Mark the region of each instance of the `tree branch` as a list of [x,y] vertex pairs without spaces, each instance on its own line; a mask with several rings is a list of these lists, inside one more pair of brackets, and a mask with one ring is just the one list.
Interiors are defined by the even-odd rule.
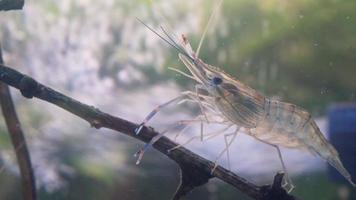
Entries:
[[[14,104],[13,103],[9,89],[9,86],[2,82],[0,82],[0,100],[2,111],[6,124],[11,140],[17,159],[20,170],[22,185],[22,189],[23,199],[28,200],[36,200],[36,190],[35,179],[32,168],[30,157],[28,150],[23,132],[21,128],[20,122],[17,116]],[[3,64],[3,60],[2,56],[1,45],[0,46],[0,64]]]
[[[44,85],[39,83],[32,78],[22,74],[4,65],[0,65],[0,80],[20,90],[23,96],[29,98],[36,97],[56,105],[87,121],[93,127],[98,129],[102,127],[108,128],[125,134],[129,136],[140,140],[144,142],[148,142],[159,133],[148,127],[144,127],[139,135],[135,135],[134,129],[139,125],[103,112],[96,108],[82,103],[76,100],[62,94]],[[233,186],[254,199],[263,200],[269,200],[268,197],[273,195],[272,193],[276,191],[275,189],[267,189],[273,186],[264,186],[262,187],[255,185],[220,166],[211,174],[214,163],[194,153],[183,147],[169,153],[166,151],[178,145],[165,137],[163,137],[155,143],[153,147],[173,160],[180,166],[182,175],[181,183],[173,199],[178,199],[196,187],[206,183],[210,179],[214,177],[218,178],[227,183]],[[286,193],[288,199],[295,199],[294,197]],[[281,190],[285,191],[281,186],[277,187]],[[280,200],[288,200],[286,198],[280,198]]]

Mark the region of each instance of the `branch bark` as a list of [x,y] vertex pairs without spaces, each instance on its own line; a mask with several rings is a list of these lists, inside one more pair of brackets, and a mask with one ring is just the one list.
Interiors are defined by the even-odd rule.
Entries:
[[[272,193],[277,192],[284,191],[285,195],[278,199],[273,200],[288,200],[296,198],[286,193],[282,187],[277,184],[260,187],[238,176],[232,172],[220,166],[211,174],[214,163],[194,153],[183,147],[169,153],[166,151],[178,145],[165,137],[163,137],[155,143],[153,147],[173,160],[181,167],[181,183],[173,199],[178,199],[196,187],[204,184],[214,177],[218,178],[238,189],[253,199],[262,200],[270,200],[270,196],[277,196]],[[148,127],[144,127],[139,135],[135,135],[134,129],[139,125],[103,112],[96,108],[82,103],[56,91],[15,70],[0,64],[0,80],[20,90],[23,96],[27,98],[35,97],[56,105],[87,121],[93,127],[98,129],[103,127],[120,132],[144,142],[148,142],[159,133]]]
[[[9,89],[9,86],[2,82],[0,82],[0,102],[3,114],[6,124],[11,140],[17,159],[20,171],[21,176],[22,188],[23,199],[28,200],[36,200],[36,191],[35,178],[33,172],[29,153],[23,132],[21,128],[20,122],[17,116],[14,104],[13,103]],[[0,46],[0,64],[3,64],[3,60],[2,56],[1,45]]]

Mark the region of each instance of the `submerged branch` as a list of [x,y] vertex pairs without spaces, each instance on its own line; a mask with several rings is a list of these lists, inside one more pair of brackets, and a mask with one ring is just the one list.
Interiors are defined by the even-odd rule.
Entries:
[[[56,105],[87,121],[93,127],[98,129],[104,127],[120,132],[144,142],[149,141],[159,133],[148,127],[144,127],[139,135],[135,135],[135,129],[138,125],[129,121],[107,114],[92,106],[87,105],[58,92],[44,85],[39,83],[32,78],[22,74],[15,70],[0,64],[0,80],[20,90],[23,96],[30,98],[35,97]],[[153,147],[179,164],[182,174],[181,184],[176,193],[173,199],[178,199],[196,187],[206,183],[211,178],[216,177],[238,189],[253,199],[264,200],[270,199],[267,197],[276,196],[271,193],[276,192],[285,191],[281,186],[266,186],[260,187],[242,178],[220,166],[211,174],[211,170],[214,166],[214,163],[198,155],[183,147],[169,153],[166,151],[178,145],[166,137],[163,137],[155,143]],[[292,196],[287,193],[279,200],[296,199]]]
[[[5,121],[11,140],[20,170],[22,186],[22,194],[24,200],[36,200],[36,191],[35,178],[33,172],[30,156],[26,143],[25,137],[23,132],[21,128],[20,122],[17,116],[14,104],[12,100],[11,95],[9,90],[9,86],[2,82],[0,82],[0,102],[3,114]],[[1,45],[0,46],[0,64],[3,64]]]

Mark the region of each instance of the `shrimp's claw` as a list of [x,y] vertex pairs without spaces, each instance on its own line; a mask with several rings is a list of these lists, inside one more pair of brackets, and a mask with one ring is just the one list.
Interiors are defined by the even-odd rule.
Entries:
[[214,172],[218,166],[218,164],[216,163],[214,163],[214,166],[211,171],[210,173],[212,176]]
[[144,126],[144,125],[143,121],[134,131],[136,136],[137,135],[141,132],[141,131]]
[[143,149],[142,149],[138,151],[134,154],[134,157],[138,157],[138,158],[135,164],[138,165],[139,165],[143,157],[144,153]]
[[149,147],[151,145],[147,144],[133,155],[135,156],[133,157],[138,157],[137,162],[136,160],[136,165],[139,165],[144,155],[144,154]]

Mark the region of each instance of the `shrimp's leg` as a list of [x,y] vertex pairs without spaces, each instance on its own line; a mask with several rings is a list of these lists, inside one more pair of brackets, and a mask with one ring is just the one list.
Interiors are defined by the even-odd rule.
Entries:
[[[209,133],[205,135],[205,139],[204,136],[203,134],[203,137],[202,141],[204,141],[212,138],[226,131],[231,127],[232,127],[232,125],[228,125],[228,126],[223,128],[223,129]],[[197,139],[201,138],[202,136],[200,135],[198,136],[194,136],[189,139],[185,142],[174,147],[168,150],[168,152],[170,152],[186,145]],[[214,123],[219,123],[217,122],[211,122]]]
[[209,121],[207,116],[203,109],[203,105],[200,99],[201,95],[197,92],[199,92],[199,89],[201,89],[205,90],[202,85],[197,84],[195,87],[195,91],[197,98],[198,103],[200,107],[201,111],[205,118],[208,124],[209,122]]
[[174,141],[176,141],[179,135],[186,131],[193,123],[194,122],[199,122],[201,126],[200,129],[200,133],[202,136],[203,132],[203,124],[204,120],[200,119],[202,118],[202,115],[200,115],[198,116],[189,122],[193,122],[191,123],[190,123],[186,126],[174,136]]
[[183,147],[191,142],[196,139],[198,139],[201,137],[199,136],[196,136],[192,137],[184,143],[182,144],[180,144],[172,148],[167,150],[168,154],[169,153],[174,150],[179,149],[177,148]]
[[285,184],[282,186],[284,187],[288,185],[291,187],[288,190],[287,188],[287,192],[290,193],[295,187],[290,177],[284,162],[282,156],[280,149],[277,145],[271,144],[262,140],[261,140],[257,138],[254,139],[256,139],[263,143],[271,146],[276,148],[278,153],[279,158],[284,172],[286,177],[284,180],[285,180]]
[[222,129],[217,131],[211,132],[213,133],[206,134],[204,139],[202,140],[205,141],[209,140],[217,136],[226,131],[233,126],[233,124],[229,124],[229,125]]
[[[142,159],[144,155],[144,154],[149,147],[151,146],[162,137],[168,132],[168,129],[165,130],[151,139],[150,142],[146,143],[145,146],[138,151],[134,154],[134,157],[138,157],[137,162],[136,160],[136,165],[138,165]],[[174,127],[178,126],[176,123]],[[172,126],[171,128],[173,128]]]
[[282,165],[283,169],[284,173],[285,172],[286,177],[285,181],[286,180],[285,184],[282,186],[284,187],[288,185],[290,186],[290,187],[287,192],[290,193],[294,188],[295,187],[289,175],[284,162],[282,156],[280,149],[277,145],[271,145],[273,146],[277,149],[278,155]]
[[[204,120],[200,121],[200,133],[201,141],[203,141],[203,135],[204,125],[203,121]],[[188,126],[184,127],[181,131],[176,134],[174,140],[175,141],[178,139],[176,138],[191,126],[189,124]],[[206,120],[205,122],[207,122]]]
[[[171,130],[184,124],[188,124],[188,125],[193,123],[200,122],[204,122],[204,120],[202,120],[198,119],[199,115],[197,118],[190,120],[181,120],[173,124],[163,131],[157,135],[153,137],[150,141],[151,142],[146,143],[145,146],[135,153],[134,156],[138,158],[136,162],[137,166],[139,164],[142,159],[144,154],[148,148],[154,144],[156,142],[168,132]],[[219,123],[221,122],[217,122],[215,123]]]
[[189,91],[185,91],[187,92],[184,92],[180,95],[158,106],[147,115],[143,121],[135,130],[136,135],[138,135],[147,122],[151,119],[162,109],[176,101],[180,99],[188,97],[188,98],[192,98],[196,97],[196,93]]
[[178,137],[180,136],[178,135],[180,135],[186,131],[190,126],[191,128],[191,125],[186,125],[188,126],[185,126],[182,130],[175,134],[174,138],[174,142],[176,142]]
[[[199,98],[199,101],[197,97],[193,97],[189,98],[185,98],[183,99],[179,102],[177,103],[179,104],[187,102],[199,103],[201,111],[203,115],[200,115],[193,120],[200,122],[200,131],[201,141],[203,141],[204,123],[202,122],[211,123],[220,123],[224,124],[225,121],[220,122],[216,121],[210,121],[208,115],[204,112],[204,108],[211,111],[215,111],[211,108],[211,105],[207,102],[203,102],[206,104],[203,104]],[[178,136],[188,129],[191,125],[189,125],[185,127],[179,132],[175,135],[174,140],[175,141],[177,140]],[[198,96],[199,94],[199,97],[206,99],[211,97],[197,93]],[[212,114],[215,116],[218,116],[222,118],[223,118],[223,116],[217,113]],[[205,118],[205,121],[202,119]]]
[[[208,123],[222,124],[226,124],[226,120],[222,121],[215,121],[209,120],[209,116],[205,114],[204,116],[202,115],[197,116],[194,120],[198,122],[200,122],[200,137],[202,142],[204,139],[204,133],[203,135],[204,129],[204,122]],[[174,140],[175,141],[177,140],[178,136],[188,129],[191,125],[192,124],[185,126],[182,130],[175,135]],[[186,99],[181,100],[178,104],[186,102],[191,102],[196,103],[199,101],[194,98],[190,99],[186,98]],[[214,111],[213,110],[209,106],[208,102],[207,104],[202,104],[202,107],[208,110]],[[224,117],[222,115],[217,113],[213,113],[214,116],[218,116],[222,118]],[[203,95],[199,95],[202,97],[205,99],[210,97]],[[205,118],[205,121],[202,119]]]
[[204,125],[202,121],[200,124],[200,131],[201,141],[203,141],[204,137],[203,133],[204,127]]
[[[241,127],[237,127],[235,131],[233,133],[227,134],[224,135],[225,143],[225,147],[220,153],[217,157],[214,162],[214,166],[212,170],[211,171],[211,175],[214,172],[218,165],[217,163],[218,161],[225,152],[227,152],[227,156],[229,165],[229,171],[230,169],[230,163],[229,148],[233,142],[236,138],[237,135],[240,128]],[[229,141],[227,141],[227,138],[230,136],[232,136],[231,140]]]
[[[228,139],[226,135],[224,136],[225,146],[227,147],[226,152],[228,164],[228,168],[231,172],[230,154],[230,152],[228,147],[230,146],[230,145],[227,139]],[[234,134],[232,139],[232,140],[236,138],[233,138],[236,137],[237,134]]]

